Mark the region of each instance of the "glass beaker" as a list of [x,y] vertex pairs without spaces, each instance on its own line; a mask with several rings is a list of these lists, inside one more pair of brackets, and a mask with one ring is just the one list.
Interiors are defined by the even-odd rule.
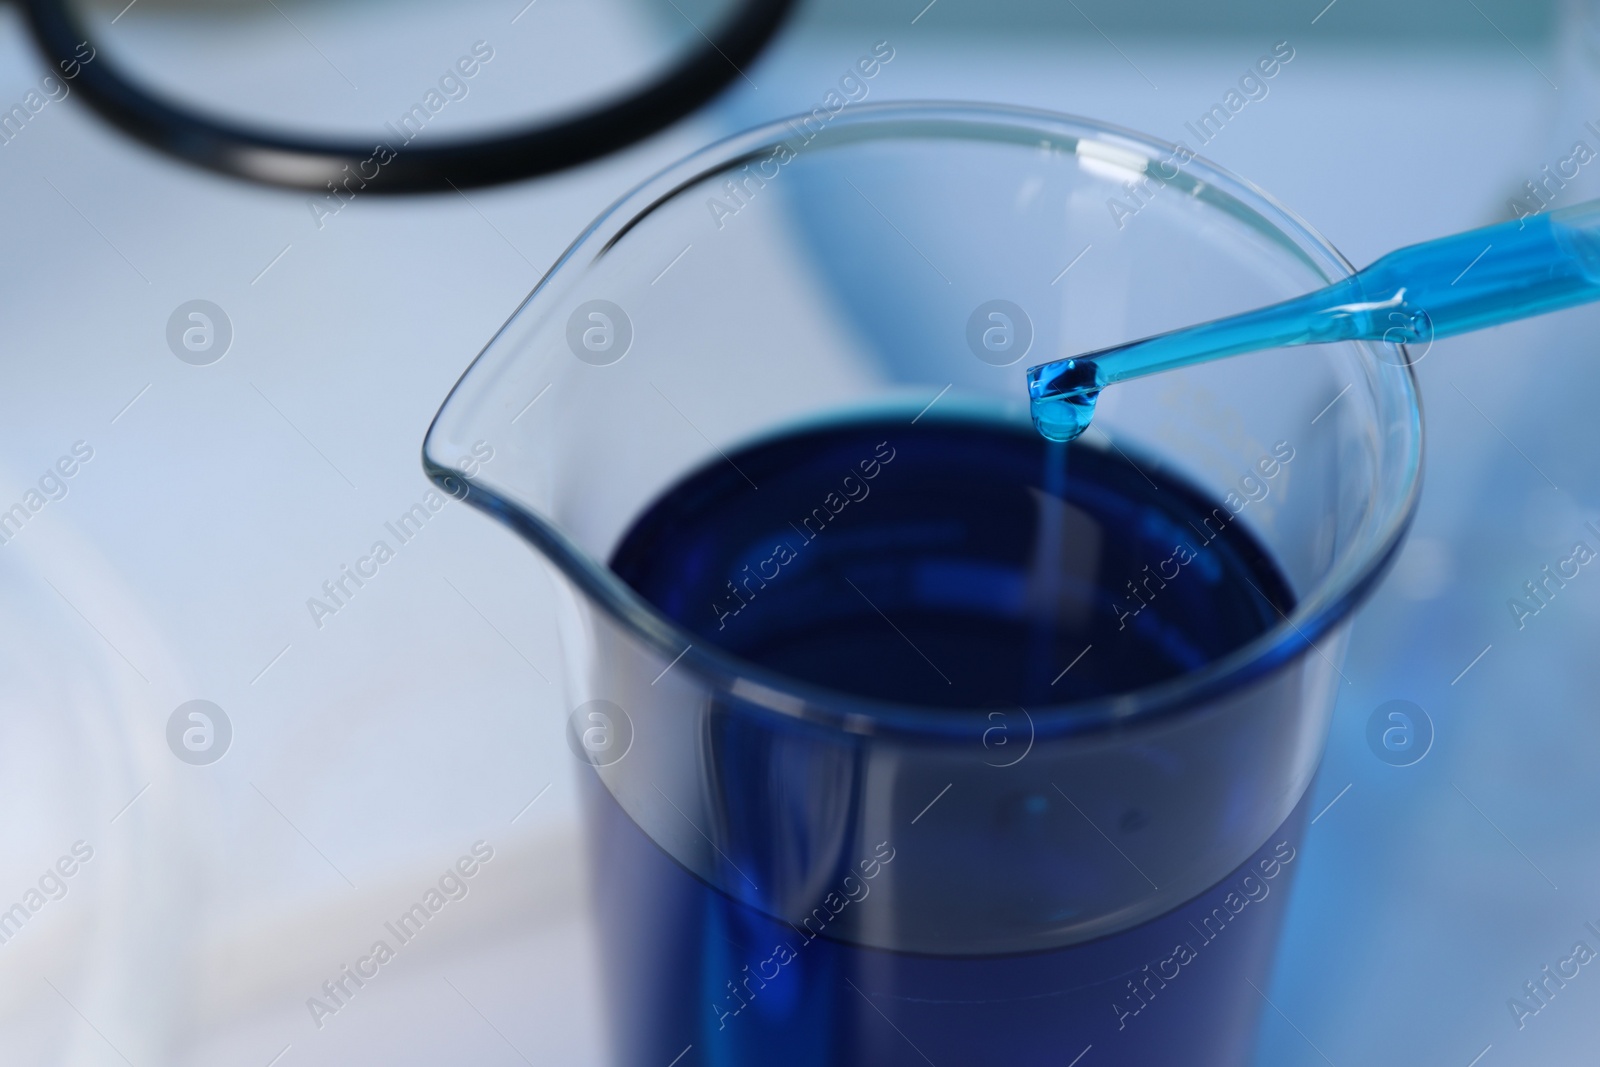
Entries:
[[1076,118],[984,106],[843,104],[715,144],[647,182],[591,225],[488,345],[438,414],[423,451],[432,478],[526,537],[555,572],[568,700],[567,742],[586,763],[596,892],[617,1064],[1067,1063],[1092,1044],[1095,1063],[1237,1064],[1246,1058],[1297,853],[1300,809],[1323,746],[1351,614],[1394,556],[1416,505],[1422,433],[1414,383],[1402,349],[1352,344],[1248,355],[1120,385],[1106,394],[1084,445],[1205,492],[1273,556],[1291,594],[1261,636],[1182,675],[1117,692],[1019,707],[934,707],[806,683],[719,648],[712,625],[687,627],[641,597],[608,564],[636,517],[685,476],[784,431],[872,412],[879,419],[968,419],[1027,426],[1026,365],[1284,299],[1351,272],[1336,251],[1259,191],[1176,147]]

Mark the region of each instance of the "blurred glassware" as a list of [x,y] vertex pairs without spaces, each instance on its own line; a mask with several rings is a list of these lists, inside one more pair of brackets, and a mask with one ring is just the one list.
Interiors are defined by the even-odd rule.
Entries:
[[673,0],[669,10],[631,0],[470,0],[443,6],[420,2],[270,0],[22,0],[37,44],[51,66],[43,92],[56,99],[76,88],[103,117],[147,144],[187,162],[251,180],[310,189],[346,199],[361,191],[387,193],[436,191],[516,180],[577,165],[647,137],[698,108],[745,71],[779,27],[793,0]]
[[[197,784],[166,744],[166,719],[193,684],[118,572],[59,508],[18,527],[14,509],[4,514],[6,538],[0,557],[0,784],[0,993],[0,1062],[74,1065],[104,1060],[107,1044],[82,1018],[115,1035],[118,1052],[138,1062],[174,1062],[182,1040],[201,932],[193,919],[203,888],[194,873],[215,830],[216,805],[195,802]],[[27,484],[10,470],[0,472],[6,484]]]

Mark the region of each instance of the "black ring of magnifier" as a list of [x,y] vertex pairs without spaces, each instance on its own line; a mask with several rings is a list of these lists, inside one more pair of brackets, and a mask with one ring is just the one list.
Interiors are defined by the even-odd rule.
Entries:
[[[737,14],[717,30],[714,37],[648,86],[572,117],[478,138],[400,148],[382,168],[380,180],[370,182],[371,192],[412,193],[497,184],[547,174],[587,162],[646,138],[700,108],[743,71],[774,36],[795,0],[745,0]],[[37,45],[56,70],[79,69],[72,83],[94,110],[126,133],[160,151],[200,167],[260,183],[323,191],[373,157],[377,141],[301,138],[231,123],[172,104],[122,75],[109,57],[98,53],[87,64],[75,53],[82,43],[94,47],[82,23],[68,9],[69,0],[22,0]]]

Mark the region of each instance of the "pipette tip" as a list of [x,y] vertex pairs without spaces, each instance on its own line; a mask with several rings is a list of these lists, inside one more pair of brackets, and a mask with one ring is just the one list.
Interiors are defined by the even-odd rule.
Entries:
[[1030,411],[1035,428],[1040,434],[1053,441],[1070,442],[1082,434],[1090,424],[1102,386],[1097,369],[1092,361],[1079,357],[1042,364],[1028,370]]

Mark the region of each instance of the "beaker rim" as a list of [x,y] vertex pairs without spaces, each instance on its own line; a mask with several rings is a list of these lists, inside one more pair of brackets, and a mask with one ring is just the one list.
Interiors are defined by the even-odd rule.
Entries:
[[[809,116],[797,115],[775,120],[714,142],[654,174],[618,199],[578,236],[483,348],[446,397],[423,440],[422,459],[426,473],[439,487],[508,525],[537,549],[619,626],[681,669],[688,668],[720,691],[731,691],[747,706],[857,734],[970,740],[972,722],[994,708],[953,709],[870,698],[795,679],[710,644],[666,615],[537,511],[441,460],[433,447],[451,403],[515,318],[568,269],[597,259],[646,216],[686,187],[792,137],[793,124]],[[1036,737],[1105,733],[1196,711],[1273,674],[1302,655],[1322,654],[1317,641],[1334,633],[1374,589],[1396,557],[1419,504],[1423,449],[1422,415],[1414,368],[1382,357],[1373,342],[1346,342],[1358,351],[1376,389],[1399,390],[1402,418],[1375,448],[1404,455],[1399,465],[1380,464],[1372,504],[1354,540],[1277,623],[1238,649],[1182,675],[1135,689],[1027,709]],[[1040,109],[956,101],[913,101],[853,105],[830,119],[829,134],[866,140],[900,136],[1001,137],[1075,147],[1085,141],[1126,150],[1150,162],[1173,158],[1180,145],[1098,120]],[[1356,268],[1307,222],[1255,184],[1181,146],[1188,157],[1181,169],[1196,183],[1250,211],[1329,282],[1354,274]],[[1385,365],[1401,373],[1372,374]]]

